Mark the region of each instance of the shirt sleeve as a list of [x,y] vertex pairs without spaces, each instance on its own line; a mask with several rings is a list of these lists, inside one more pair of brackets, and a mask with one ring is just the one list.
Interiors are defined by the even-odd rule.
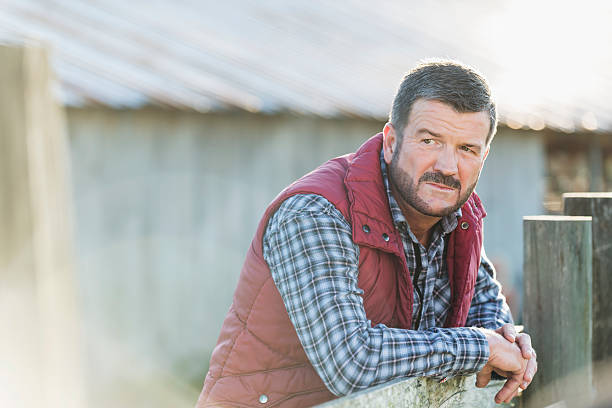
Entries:
[[481,260],[475,286],[475,292],[471,304],[466,325],[467,326],[481,327],[491,329],[496,329],[507,323],[513,323],[511,312],[502,293],[500,284],[496,279],[496,272],[494,266],[487,257],[483,248],[481,252]]
[[380,324],[372,328],[363,308],[362,290],[357,287],[359,248],[353,243],[351,228],[340,212],[323,197],[316,195],[296,195],[286,200],[269,221],[264,238],[264,256],[303,347],[311,363],[330,391],[336,395],[343,395],[400,377],[443,376],[465,375],[480,371],[488,360],[489,352],[486,337],[477,329],[468,327],[447,329],[437,328],[419,331],[390,328]]

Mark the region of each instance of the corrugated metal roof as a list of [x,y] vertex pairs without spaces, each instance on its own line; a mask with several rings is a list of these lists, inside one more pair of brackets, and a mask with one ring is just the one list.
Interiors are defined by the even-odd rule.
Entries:
[[502,120],[511,127],[552,128],[564,130],[612,130],[612,24],[612,5],[608,2],[497,1],[483,0],[408,2],[399,0],[378,2],[355,0],[333,2],[310,0],[229,0],[219,1],[197,0],[150,1],[134,0],[0,0],[0,37],[17,36],[42,40],[52,48],[52,63],[61,83],[61,99],[69,106],[103,105],[118,108],[156,105],[201,111],[236,109],[267,113],[286,111],[326,116],[349,115],[384,118],[403,73],[425,57],[452,57],[477,67],[488,77],[496,92]]

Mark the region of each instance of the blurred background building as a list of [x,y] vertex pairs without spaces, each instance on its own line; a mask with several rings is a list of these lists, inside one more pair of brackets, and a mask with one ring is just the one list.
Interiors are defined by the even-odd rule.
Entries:
[[190,406],[195,403],[221,324],[231,301],[244,256],[263,210],[284,186],[331,157],[355,150],[363,141],[383,128],[394,93],[404,73],[425,57],[455,58],[479,69],[488,78],[497,96],[501,122],[477,190],[489,211],[485,223],[485,251],[495,263],[516,317],[520,322],[522,266],[522,216],[559,212],[562,191],[603,191],[612,189],[612,51],[612,8],[607,2],[491,1],[374,2],[356,1],[152,1],[4,0],[0,2],[0,41],[33,40],[48,50],[50,67],[57,80],[53,95],[64,109],[68,141],[72,207],[74,222],[75,281],[86,391],[90,406]]

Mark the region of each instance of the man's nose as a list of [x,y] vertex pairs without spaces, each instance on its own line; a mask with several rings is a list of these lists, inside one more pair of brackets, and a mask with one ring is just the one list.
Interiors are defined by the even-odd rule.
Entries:
[[458,164],[455,150],[448,147],[445,147],[439,154],[435,163],[434,167],[434,171],[438,171],[445,175],[452,175],[457,174],[458,170]]

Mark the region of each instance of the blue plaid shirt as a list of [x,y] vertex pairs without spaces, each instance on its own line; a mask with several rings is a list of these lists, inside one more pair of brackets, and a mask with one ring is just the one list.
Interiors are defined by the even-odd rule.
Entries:
[[[390,191],[386,173],[386,163],[381,159],[381,167],[394,223],[401,234],[409,269],[414,272],[417,262],[421,262],[422,271],[416,284],[420,290],[414,290],[413,330],[390,328],[382,324],[372,327],[363,307],[362,290],[357,286],[359,247],[353,243],[351,226],[337,209],[322,196],[311,194],[296,195],[285,200],[269,221],[263,241],[264,257],[306,354],[317,372],[332,393],[342,395],[401,377],[441,377],[470,374],[480,371],[490,357],[485,335],[473,328],[442,328],[449,308],[450,288],[444,258],[445,237],[457,226],[457,213],[443,218],[435,227],[430,245],[427,249],[416,240]],[[466,325],[495,329],[512,319],[491,264],[483,254],[477,278],[474,296]]]

